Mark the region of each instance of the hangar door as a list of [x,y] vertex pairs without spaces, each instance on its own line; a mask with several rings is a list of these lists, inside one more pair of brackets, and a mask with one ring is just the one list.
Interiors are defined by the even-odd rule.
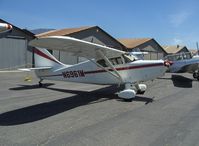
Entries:
[[26,62],[27,45],[25,44],[27,44],[25,39],[19,39],[5,38],[1,38],[0,41],[0,69],[14,69],[25,66]]

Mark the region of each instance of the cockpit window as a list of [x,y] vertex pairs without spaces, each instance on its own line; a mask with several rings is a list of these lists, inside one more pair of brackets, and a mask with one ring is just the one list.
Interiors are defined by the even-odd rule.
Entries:
[[189,53],[185,52],[187,53],[182,53],[171,55],[166,56],[165,59],[167,59],[171,61],[177,61],[182,60],[191,59],[192,57],[191,53],[187,52]]
[[107,67],[107,65],[104,59],[100,59],[102,60],[98,60],[97,63],[104,67]]
[[[112,64],[112,65],[116,65],[123,64],[122,58],[120,57],[114,57],[116,58],[111,58],[109,59]],[[107,67],[108,66],[105,60],[103,59],[101,59],[97,61],[97,63],[104,67]]]

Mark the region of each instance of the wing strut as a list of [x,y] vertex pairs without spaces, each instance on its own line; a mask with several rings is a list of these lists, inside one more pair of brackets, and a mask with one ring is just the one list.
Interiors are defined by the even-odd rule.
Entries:
[[109,60],[104,54],[102,51],[99,50],[97,51],[101,57],[105,60],[109,67],[113,70],[115,74],[114,74],[110,71],[107,69],[103,67],[103,69],[104,69],[108,72],[115,76],[116,78],[120,80],[120,84],[119,82],[120,85],[122,81],[123,81],[121,76],[112,64]]
[[[91,59],[86,58],[95,64],[109,73],[114,76],[118,79],[118,76],[110,71],[106,68],[96,62]],[[119,80],[120,80],[120,79],[119,78]]]

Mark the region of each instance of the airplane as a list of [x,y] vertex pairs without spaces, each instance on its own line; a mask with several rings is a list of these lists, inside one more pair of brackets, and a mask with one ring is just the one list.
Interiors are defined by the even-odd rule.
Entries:
[[184,53],[180,53],[172,55],[167,55],[165,58],[165,60],[167,60],[171,62],[169,68],[168,66],[168,71],[172,73],[184,73],[186,72],[191,73],[193,74],[193,78],[197,79],[198,81],[199,79],[199,57],[198,55],[192,56],[193,55],[189,52],[182,52]]
[[[119,50],[105,46],[70,37],[64,36],[48,36],[50,37],[37,38],[31,41],[30,41],[29,45],[34,47],[35,59],[35,68],[23,69],[20,70],[27,71],[35,70],[36,76],[40,79],[39,86],[42,87],[42,80],[54,80],[74,82],[95,84],[108,85],[113,85],[115,84],[119,86],[125,85],[125,89],[116,94],[121,98],[127,101],[131,101],[138,94],[144,94],[147,88],[142,82],[154,79],[158,77],[163,76],[167,69],[168,62],[161,60],[140,60],[135,57],[131,54],[127,52]],[[74,65],[70,65],[64,64],[57,60],[53,55],[49,53],[46,49],[52,50],[56,50],[65,51],[71,53],[75,56],[79,56],[87,58],[88,60]]]
[[5,23],[0,23],[0,33],[4,33],[9,31],[12,30],[12,25]]

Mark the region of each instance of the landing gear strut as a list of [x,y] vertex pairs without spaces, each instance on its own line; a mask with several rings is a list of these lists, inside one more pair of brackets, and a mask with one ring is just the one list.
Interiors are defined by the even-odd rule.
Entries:
[[42,87],[44,85],[42,83],[43,79],[40,79],[39,83],[39,87]]

